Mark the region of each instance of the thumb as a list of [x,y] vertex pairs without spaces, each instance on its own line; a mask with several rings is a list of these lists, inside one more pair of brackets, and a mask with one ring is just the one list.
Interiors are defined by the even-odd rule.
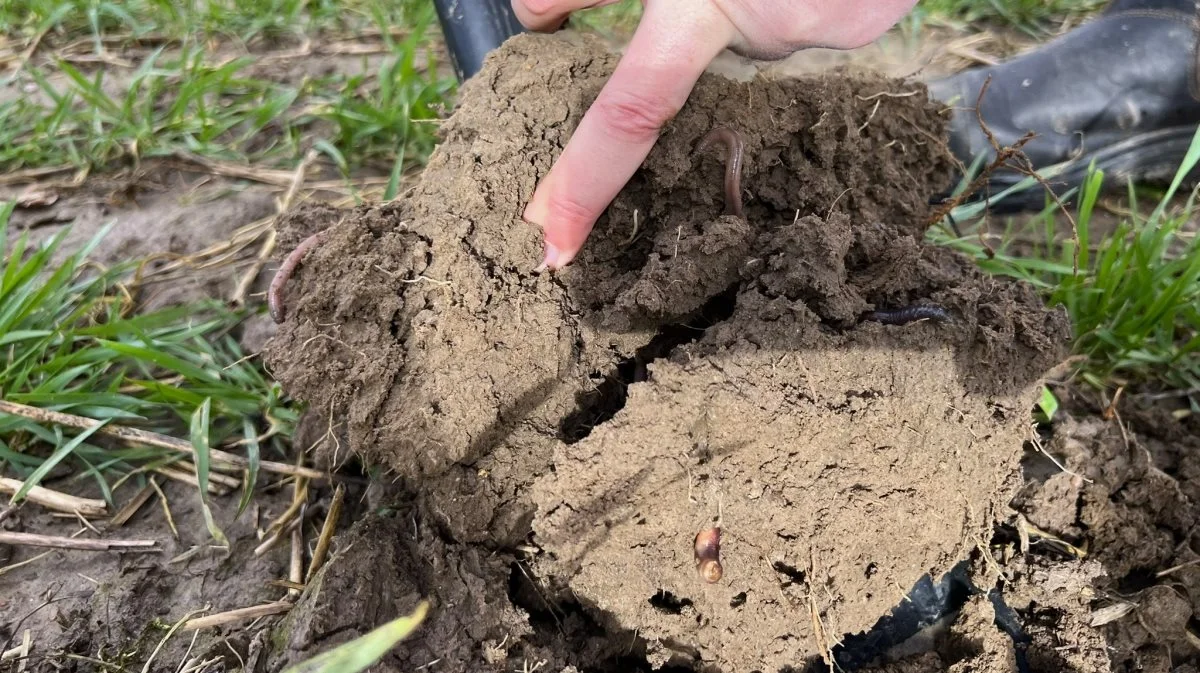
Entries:
[[551,32],[559,28],[571,13],[584,9],[595,8],[613,4],[619,0],[512,0],[512,8],[519,21],[528,29],[541,32]]
[[524,213],[525,220],[543,227],[546,253],[542,268],[559,269],[573,260],[588,237],[596,221],[645,160],[658,137],[660,130],[683,106],[700,75],[734,36],[734,27],[712,3],[701,0],[685,3],[660,2],[646,2],[646,10],[635,34],[613,74],[584,117],[556,163],[537,188]]

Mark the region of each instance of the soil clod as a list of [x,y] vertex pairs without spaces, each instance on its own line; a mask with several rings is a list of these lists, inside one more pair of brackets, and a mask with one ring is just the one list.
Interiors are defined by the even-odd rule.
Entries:
[[[951,175],[939,107],[905,81],[845,73],[740,82],[706,74],[639,171],[601,219],[574,264],[550,276],[527,271],[542,252],[540,231],[521,220],[523,206],[614,69],[618,58],[593,41],[563,34],[510,39],[463,89],[460,107],[441,127],[444,140],[406,201],[354,209],[299,209],[283,219],[285,238],[327,228],[321,254],[309,257],[293,279],[293,306],[266,353],[266,362],[289,391],[337,420],[351,451],[392,471],[455,558],[508,558],[519,566],[552,616],[571,604],[609,633],[628,634],[648,665],[774,671],[827,655],[830,639],[868,629],[926,573],[940,574],[961,560],[983,539],[1014,489],[1026,423],[1021,414],[993,412],[1031,408],[1040,376],[1064,356],[1068,325],[1026,286],[982,275],[969,260],[923,243],[928,199]],[[933,301],[957,319],[935,329],[888,330],[859,318],[876,306],[908,306]],[[713,199],[719,164],[695,160],[705,137],[727,143],[724,209]],[[506,618],[456,613],[466,631],[479,621],[481,639],[502,640]],[[725,550],[692,535],[713,525],[719,511]],[[447,670],[471,670],[469,648],[456,644]],[[720,582],[697,582],[698,563],[708,562]],[[540,553],[518,562],[512,549],[531,545]]]

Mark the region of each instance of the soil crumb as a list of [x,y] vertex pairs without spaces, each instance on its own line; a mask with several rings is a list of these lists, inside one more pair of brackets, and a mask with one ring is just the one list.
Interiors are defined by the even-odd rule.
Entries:
[[[1066,470],[1050,464],[1046,458],[1026,470],[1032,475],[1013,504],[1045,535],[1038,541],[1044,553],[1061,554],[1061,541],[1087,551],[1086,561],[1071,558],[1043,564],[1042,578],[1030,577],[1029,587],[1061,586],[1060,594],[1084,596],[1084,610],[1070,610],[1042,599],[1025,606],[1030,623],[1047,625],[1060,639],[1066,663],[1060,670],[1085,671],[1193,671],[1200,660],[1200,640],[1196,626],[1200,621],[1200,547],[1195,540],[1200,492],[1200,424],[1194,414],[1184,423],[1172,417],[1163,406],[1124,401],[1116,414],[1106,403],[1089,403],[1088,396],[1058,389],[1064,411],[1046,430],[1045,448]],[[1078,653],[1100,652],[1085,664],[1078,661]],[[1091,640],[1089,648],[1080,645],[1081,633]],[[1074,572],[1087,581],[1068,581]]]
[[[650,665],[773,671],[819,661],[843,634],[865,631],[925,573],[938,576],[986,541],[1017,485],[1026,420],[1041,376],[1064,356],[1069,329],[1063,313],[1044,308],[1030,287],[981,275],[969,260],[923,244],[931,194],[941,192],[951,175],[942,111],[919,84],[867,74],[832,73],[795,79],[737,81],[706,74],[638,173],[602,218],[578,261],[558,274],[534,274],[541,251],[541,232],[520,220],[523,207],[616,65],[616,57],[585,37],[559,35],[515,37],[490,56],[483,71],[463,87],[459,110],[442,125],[443,141],[412,193],[395,202],[346,210],[303,207],[281,222],[284,253],[312,232],[326,231],[323,244],[309,253],[285,292],[288,314],[264,357],[286,389],[325,416],[348,449],[395,472],[449,550],[445,562],[484,552],[513,560],[519,546],[545,605],[573,605],[607,633],[625,633]],[[743,219],[723,214],[722,159],[694,147],[715,126],[727,126],[744,138]],[[720,526],[723,578],[711,585],[697,577],[693,541],[702,528]],[[892,326],[861,320],[865,312],[936,304],[949,319]],[[478,647],[440,670],[478,670],[487,648]],[[483,640],[501,638],[510,618],[496,612]],[[509,610],[479,591],[472,610]],[[386,562],[407,578],[426,576]],[[983,648],[989,662],[1008,655]]]
[[1196,634],[1200,573],[1196,544],[1196,456],[1200,454],[1200,428],[1194,415],[1176,418],[1169,405],[1139,400],[1136,392],[1120,402],[1119,411],[1092,391],[1071,386],[1054,386],[1062,405],[1054,421],[1038,429],[1043,449],[1031,445],[1023,462],[1025,482],[1012,502],[1009,519],[1000,525],[988,546],[974,551],[971,583],[1004,603],[1006,618],[982,621],[966,632],[977,639],[1007,630],[1005,637],[1015,648],[1015,667],[1003,662],[979,669],[947,646],[956,636],[942,632],[915,647],[898,648],[868,672],[905,671],[932,673],[953,670],[998,670],[1024,673],[1195,672],[1200,661],[1200,638]]

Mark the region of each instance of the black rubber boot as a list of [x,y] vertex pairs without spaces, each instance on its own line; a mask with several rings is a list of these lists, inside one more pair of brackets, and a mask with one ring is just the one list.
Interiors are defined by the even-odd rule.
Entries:
[[[1081,184],[1092,162],[1105,172],[1106,186],[1124,189],[1131,179],[1137,184],[1158,183],[1173,178],[1200,122],[1200,84],[1197,80],[1197,27],[1200,15],[1196,0],[1117,0],[1099,16],[1051,42],[1013,60],[997,66],[969,70],[929,85],[935,99],[955,108],[950,130],[951,150],[967,167],[982,153],[988,163],[996,156],[979,123],[974,106],[987,77],[992,79],[979,107],[983,120],[1001,147],[1011,146],[1031,130],[1038,135],[1022,148],[1037,171],[1061,164],[1062,171],[1047,181],[1058,195]],[[1001,169],[992,175],[986,188],[974,195],[974,200],[989,197],[992,210],[1010,211],[1045,206],[1046,193],[1039,186],[997,201],[996,194],[1026,177],[1017,171]]]

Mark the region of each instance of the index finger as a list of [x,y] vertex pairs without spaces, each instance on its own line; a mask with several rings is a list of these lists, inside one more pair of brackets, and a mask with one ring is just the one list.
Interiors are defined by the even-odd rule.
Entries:
[[525,219],[544,228],[546,255],[542,268],[558,269],[570,262],[582,247],[598,218],[643,163],[657,139],[661,128],[682,108],[700,75],[733,38],[734,28],[712,3],[699,0],[686,3],[648,2],[642,21],[615,71],[585,115],[555,165],[538,186],[525,211]]

